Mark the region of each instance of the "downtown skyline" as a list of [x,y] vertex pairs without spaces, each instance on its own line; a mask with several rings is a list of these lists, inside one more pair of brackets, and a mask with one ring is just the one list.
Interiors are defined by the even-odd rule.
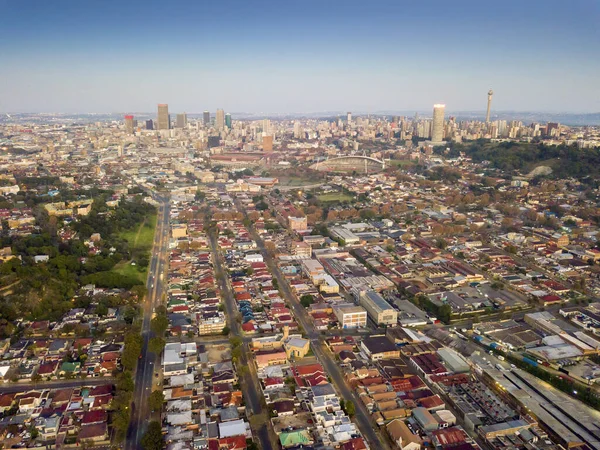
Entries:
[[167,102],[174,111],[228,110],[258,113],[285,113],[347,110],[368,112],[409,110],[426,111],[435,103],[445,103],[449,111],[485,111],[487,90],[495,89],[493,111],[535,111],[587,113],[600,111],[600,91],[594,75],[600,67],[598,52],[600,40],[595,24],[600,14],[600,7],[592,1],[560,2],[509,2],[501,8],[470,1],[449,5],[434,0],[420,5],[383,2],[375,8],[356,2],[329,2],[325,4],[281,5],[273,2],[212,4],[183,2],[173,5],[134,1],[124,5],[108,2],[99,7],[64,1],[59,12],[44,3],[33,9],[14,3],[6,6],[6,26],[0,33],[0,48],[5,61],[0,90],[0,112],[92,112],[153,111],[157,102]]

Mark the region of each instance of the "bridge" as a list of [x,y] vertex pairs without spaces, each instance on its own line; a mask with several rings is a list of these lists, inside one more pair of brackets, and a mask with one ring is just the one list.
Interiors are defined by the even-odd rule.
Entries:
[[310,166],[310,168],[317,171],[346,173],[350,172],[365,173],[370,173],[379,172],[385,169],[385,161],[366,156],[352,155],[348,155],[325,159]]

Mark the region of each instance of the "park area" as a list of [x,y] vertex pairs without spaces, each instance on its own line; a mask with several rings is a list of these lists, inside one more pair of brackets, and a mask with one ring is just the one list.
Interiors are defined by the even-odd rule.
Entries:
[[154,238],[157,218],[156,214],[152,214],[145,219],[139,226],[131,230],[120,233],[119,237],[127,241],[129,245],[129,249],[132,257],[129,261],[123,261],[117,264],[112,270],[124,276],[135,278],[142,284],[145,284],[147,276],[147,271]]
[[353,196],[342,192],[335,193],[331,193],[323,194],[317,196],[319,202],[326,204],[330,204],[346,202],[351,202],[354,198]]

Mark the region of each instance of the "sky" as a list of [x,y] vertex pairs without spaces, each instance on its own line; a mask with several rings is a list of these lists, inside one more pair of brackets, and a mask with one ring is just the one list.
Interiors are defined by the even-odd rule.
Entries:
[[484,0],[357,1],[353,0],[232,0],[220,1],[190,0],[16,1],[0,0],[0,112],[153,112],[157,103],[168,103],[170,111],[191,113],[222,108],[230,112],[277,113],[336,111],[361,112],[431,110],[433,103],[445,103],[447,111],[480,111],[486,108],[487,90],[494,88],[493,108],[499,111],[600,112],[600,0],[505,0],[497,3]]

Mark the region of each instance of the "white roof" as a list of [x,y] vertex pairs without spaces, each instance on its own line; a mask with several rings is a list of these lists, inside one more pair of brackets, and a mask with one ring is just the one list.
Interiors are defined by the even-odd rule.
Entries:
[[243,419],[238,419],[240,420],[236,420],[225,422],[219,423],[219,435],[221,438],[241,435],[245,435],[246,431],[245,423]]

